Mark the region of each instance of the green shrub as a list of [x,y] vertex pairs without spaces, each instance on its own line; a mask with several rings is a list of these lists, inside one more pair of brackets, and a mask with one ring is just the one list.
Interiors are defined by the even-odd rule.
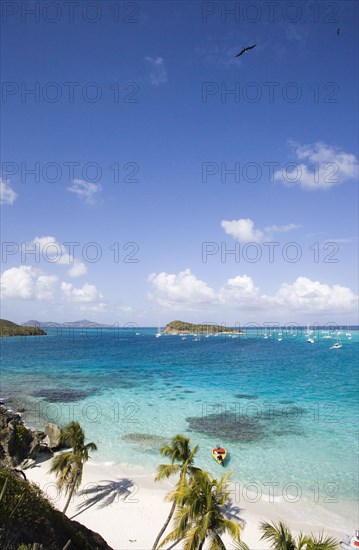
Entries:
[[25,438],[27,433],[27,429],[21,424],[16,424],[15,431],[16,437],[20,443],[24,443]]
[[[37,550],[61,550],[71,538],[70,550],[111,550],[99,536],[78,523],[70,520],[50,503],[36,484],[17,478],[9,469],[0,468],[0,530],[0,548],[8,550],[32,550],[35,543]],[[6,486],[3,492],[3,487],[7,479]]]

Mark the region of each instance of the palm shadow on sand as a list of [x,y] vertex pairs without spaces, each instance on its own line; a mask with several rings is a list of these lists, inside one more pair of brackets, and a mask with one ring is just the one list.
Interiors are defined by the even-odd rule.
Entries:
[[[132,497],[137,492],[138,486],[130,479],[123,478],[117,481],[113,480],[102,480],[97,483],[90,483],[82,490],[77,494],[85,500],[76,507],[78,511],[71,519],[75,518],[88,509],[97,504],[99,508],[104,508],[122,499],[124,500],[129,497]],[[133,503],[137,500],[131,499]]]
[[232,498],[229,498],[224,508],[225,514],[223,514],[233,520],[237,521],[241,526],[243,529],[246,525],[246,521],[242,518],[241,518],[239,514],[241,514],[244,510],[244,508],[241,508],[234,503]]

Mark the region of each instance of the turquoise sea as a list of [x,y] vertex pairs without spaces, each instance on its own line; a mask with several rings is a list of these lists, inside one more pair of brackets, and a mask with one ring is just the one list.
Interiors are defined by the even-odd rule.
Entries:
[[155,338],[156,329],[96,329],[50,328],[46,337],[30,337],[2,338],[1,343],[2,368],[0,397],[8,406],[24,408],[23,417],[27,425],[43,427],[44,419],[63,425],[75,418],[84,426],[87,440],[96,442],[99,450],[91,456],[95,461],[133,464],[153,468],[161,461],[158,450],[163,443],[177,433],[187,433],[193,445],[199,444],[197,464],[217,475],[219,466],[211,458],[211,448],[218,443],[225,446],[230,454],[224,469],[232,469],[234,480],[254,491],[277,495],[285,493],[289,500],[299,497],[324,504],[342,500],[355,502],[358,487],[358,330],[351,330],[351,340],[342,329],[340,349],[330,349],[338,338],[324,339],[325,333],[319,329],[311,335],[315,344],[309,344],[303,330],[283,332],[280,341],[278,331],[268,331],[266,339],[262,331],[254,330],[236,337],[228,335],[193,336],[165,335]]

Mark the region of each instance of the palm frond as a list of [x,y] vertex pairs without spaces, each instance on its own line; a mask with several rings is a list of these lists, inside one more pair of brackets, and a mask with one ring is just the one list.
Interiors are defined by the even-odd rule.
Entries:
[[[316,536],[312,534],[310,536],[300,533],[295,541],[288,527],[280,520],[278,524],[265,522],[261,522],[261,530],[264,532],[261,538],[270,541],[271,547],[276,550],[339,550],[339,543],[333,536],[325,536],[323,532]],[[250,550],[248,546],[243,542],[239,540],[235,542],[233,550]]]
[[158,546],[159,549],[169,542],[176,541],[177,541],[183,538],[183,534],[180,530],[180,529],[177,528],[172,531],[162,540]]
[[311,539],[306,535],[301,532],[300,532],[298,536],[297,537],[297,550],[306,550],[307,548],[308,543],[310,543]]
[[249,546],[243,541],[239,540],[240,541],[235,541],[233,548],[233,550],[250,550]]
[[209,550],[226,550],[226,548],[219,534],[214,531],[212,531],[210,535],[210,543]]
[[180,506],[182,505],[183,496],[181,492],[177,489],[173,489],[175,490],[169,492],[165,497],[165,500],[168,501],[172,502],[176,501],[177,505]]
[[73,448],[83,447],[85,438],[84,433],[80,425],[77,421],[71,421],[62,431],[62,438],[63,442]]
[[296,545],[292,535],[290,531],[286,525],[281,521],[277,524],[272,524],[265,522],[261,522],[261,529],[263,532],[261,539],[270,541],[274,550],[296,550]]
[[206,533],[201,525],[195,524],[186,532],[185,539],[184,550],[191,550],[199,548],[204,542],[206,538]]
[[335,550],[339,548],[339,541],[333,537],[328,535],[326,537],[323,532],[321,532],[318,536],[311,534],[308,540],[306,550]]
[[97,451],[97,447],[95,443],[91,442],[89,443],[87,443],[85,447],[88,451],[92,452],[93,451]]
[[221,522],[223,531],[228,533],[234,541],[240,540],[240,537],[242,528],[240,524],[232,520],[225,518],[221,518]]
[[62,452],[54,457],[52,461],[52,465],[49,471],[51,473],[56,473],[56,471],[63,469],[67,464],[71,463],[72,457],[72,452],[70,451],[64,451],[66,452]]
[[227,487],[228,484],[231,477],[232,477],[233,473],[232,471],[228,471],[223,475],[221,477],[217,484],[218,488],[221,489],[224,487]]
[[71,447],[71,451],[66,451],[59,454],[53,458],[52,465],[49,471],[56,474],[57,478],[57,485],[62,492],[63,489],[67,493],[77,491],[82,481],[83,465],[89,460],[89,451],[97,451],[97,446],[92,442],[85,444],[85,435],[83,430],[78,422],[72,421],[62,431],[61,440]]
[[158,467],[157,474],[154,481],[158,481],[176,474],[180,471],[180,465],[176,464],[170,464],[166,465],[161,463]]

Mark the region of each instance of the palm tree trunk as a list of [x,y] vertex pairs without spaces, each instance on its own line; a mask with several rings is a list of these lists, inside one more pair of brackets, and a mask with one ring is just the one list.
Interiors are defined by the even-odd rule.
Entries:
[[79,474],[79,470],[77,470],[76,474],[74,477],[74,479],[71,487],[69,493],[66,503],[62,512],[63,513],[65,514],[69,505],[74,492]]
[[164,525],[158,535],[153,545],[152,550],[156,550],[158,544],[170,521],[175,511],[176,507],[176,501],[174,501],[171,508],[170,512]]
[[2,489],[0,496],[0,501],[1,501],[5,493],[8,481],[8,478],[6,478],[3,486]]

